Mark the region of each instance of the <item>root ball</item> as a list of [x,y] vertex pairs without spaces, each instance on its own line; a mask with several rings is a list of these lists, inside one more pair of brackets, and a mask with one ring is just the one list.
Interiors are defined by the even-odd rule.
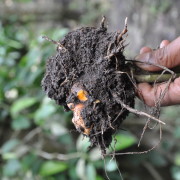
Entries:
[[47,62],[46,72],[42,81],[42,86],[47,95],[56,101],[60,105],[64,106],[65,110],[70,110],[73,106],[74,112],[73,122],[76,122],[76,115],[81,116],[83,122],[78,121],[78,124],[75,124],[77,130],[85,135],[89,137],[92,146],[99,146],[104,153],[111,142],[113,133],[121,127],[121,124],[128,114],[128,110],[122,107],[118,100],[119,99],[125,104],[131,107],[134,107],[134,102],[135,92],[133,84],[125,72],[126,72],[128,68],[123,54],[124,48],[124,40],[123,36],[127,33],[127,28],[121,32],[107,32],[107,28],[105,28],[103,22],[100,28],[88,27],[84,27],[73,31],[67,34],[62,41],[57,42],[57,51],[56,55],[51,57]]

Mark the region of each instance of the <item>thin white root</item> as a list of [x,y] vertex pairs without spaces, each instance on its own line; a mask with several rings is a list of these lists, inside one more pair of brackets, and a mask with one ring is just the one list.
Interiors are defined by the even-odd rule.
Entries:
[[159,119],[152,116],[142,111],[139,111],[133,108],[132,108],[125,104],[121,101],[121,105],[129,111],[135,114],[144,116],[149,118],[155,121],[164,125],[167,124],[165,123]]
[[67,50],[60,42],[53,40],[46,36],[42,36],[42,38],[48,41],[53,43],[54,44],[58,45],[57,49],[58,48],[60,50],[62,50],[67,51]]
[[121,106],[125,108],[132,113],[143,116],[147,117],[155,121],[164,125],[165,125],[165,123],[159,119],[148,114],[144,112],[140,111],[139,111],[136,109],[132,108],[129,106],[125,104],[119,99],[118,98],[116,94],[112,94],[114,98],[115,98],[117,102],[121,104]]

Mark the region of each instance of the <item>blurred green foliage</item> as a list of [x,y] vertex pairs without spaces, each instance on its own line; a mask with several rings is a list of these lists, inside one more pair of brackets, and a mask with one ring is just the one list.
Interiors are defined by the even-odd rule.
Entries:
[[[88,138],[84,138],[76,133],[68,131],[75,128],[71,124],[71,112],[66,112],[47,97],[42,91],[41,86],[41,82],[45,69],[46,60],[55,52],[56,47],[52,44],[43,40],[41,36],[45,35],[57,40],[62,38],[70,29],[64,28],[56,28],[52,30],[45,30],[41,29],[37,30],[32,24],[22,24],[18,22],[16,18],[10,18],[5,21],[0,22],[0,110],[0,118],[1,128],[0,126],[1,147],[0,151],[2,158],[0,165],[0,179],[35,179],[39,180],[43,179],[52,180],[60,179],[85,180],[102,180],[105,173],[104,168],[109,172],[115,172],[117,179],[119,176],[115,160],[106,159],[106,164],[104,165],[101,154],[98,148],[88,149],[90,144]],[[133,135],[127,134],[117,134],[116,139],[122,141],[122,143],[112,143],[112,147],[118,150],[125,149],[131,146],[137,141]]]
[[150,3],[150,1],[148,2],[150,7],[149,9],[152,14],[153,15],[157,15],[159,13],[166,13],[171,6],[172,5],[172,1],[168,0],[162,0],[164,1],[160,0],[156,1],[158,0],[152,0]]

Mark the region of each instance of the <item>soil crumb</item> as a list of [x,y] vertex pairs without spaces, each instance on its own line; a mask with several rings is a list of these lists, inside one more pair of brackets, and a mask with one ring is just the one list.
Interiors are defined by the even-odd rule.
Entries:
[[55,100],[57,104],[64,106],[66,111],[73,110],[74,116],[72,120],[77,130],[84,135],[89,137],[92,146],[97,146],[105,153],[112,140],[112,136],[121,126],[122,121],[124,120],[129,113],[127,109],[123,108],[119,102],[119,100],[130,107],[134,106],[135,91],[134,86],[126,73],[128,68],[123,53],[125,45],[124,45],[126,33],[126,28],[121,32],[107,32],[107,29],[104,25],[104,21],[99,28],[91,27],[84,27],[73,31],[67,34],[62,41],[54,41],[57,45],[57,51],[56,55],[49,58],[46,67],[46,72],[42,81],[42,86],[47,95],[51,98]]

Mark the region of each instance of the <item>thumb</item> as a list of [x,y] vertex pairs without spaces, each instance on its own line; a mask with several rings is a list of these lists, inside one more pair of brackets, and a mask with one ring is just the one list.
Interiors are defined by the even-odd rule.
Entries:
[[141,61],[145,63],[143,63],[136,63],[137,65],[138,66],[143,69],[149,71],[154,71],[163,70],[159,67],[152,65],[145,64],[147,63],[151,63],[156,64],[167,67],[168,68],[172,68],[176,66],[180,65],[180,37],[179,37],[173,41],[168,45],[162,48],[152,51],[146,53],[140,54],[139,55],[135,57],[135,60]]

